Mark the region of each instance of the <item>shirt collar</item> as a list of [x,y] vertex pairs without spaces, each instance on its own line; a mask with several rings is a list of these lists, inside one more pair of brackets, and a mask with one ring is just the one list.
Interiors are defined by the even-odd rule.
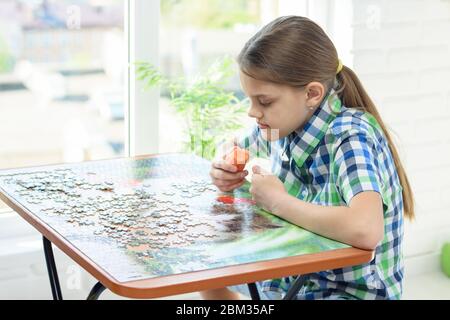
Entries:
[[316,109],[314,113],[304,126],[292,132],[289,138],[289,148],[291,151],[291,155],[298,167],[302,166],[308,157],[315,149],[324,136],[330,124],[341,111],[342,104],[337,94],[334,90],[331,90],[321,103],[320,107]]

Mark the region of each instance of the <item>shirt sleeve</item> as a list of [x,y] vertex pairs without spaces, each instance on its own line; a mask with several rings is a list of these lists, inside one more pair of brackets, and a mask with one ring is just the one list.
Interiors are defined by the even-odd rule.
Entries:
[[368,191],[373,191],[378,192],[382,196],[381,192],[382,188],[381,168],[377,156],[379,153],[373,140],[363,134],[358,133],[350,136],[343,139],[335,154],[334,169],[334,174],[336,178],[337,187],[344,201],[349,205],[352,198],[361,192]]
[[249,153],[251,158],[255,157],[268,158],[271,151],[271,147],[270,142],[267,141],[262,137],[259,126],[255,126],[248,134],[243,137],[237,138],[237,145],[241,148],[246,149]]

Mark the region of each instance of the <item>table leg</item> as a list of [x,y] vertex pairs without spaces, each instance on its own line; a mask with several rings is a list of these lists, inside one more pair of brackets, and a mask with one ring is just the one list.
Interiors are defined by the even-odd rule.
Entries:
[[52,292],[53,300],[63,300],[62,294],[56,267],[51,242],[47,238],[43,237],[43,243],[46,262]]
[[252,300],[260,300],[260,296],[258,290],[258,289],[255,283],[248,283],[248,287],[251,297]]
[[307,275],[299,275],[295,280],[294,282],[286,294],[283,298],[283,300],[294,300],[299,291],[305,282],[307,278]]
[[106,288],[99,282],[97,282],[89,294],[87,298],[87,300],[98,300],[98,299],[102,293]]

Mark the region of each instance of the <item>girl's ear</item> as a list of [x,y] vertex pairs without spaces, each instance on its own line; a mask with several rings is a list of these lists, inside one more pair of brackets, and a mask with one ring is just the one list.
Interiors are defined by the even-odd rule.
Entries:
[[305,87],[306,99],[306,103],[308,108],[319,106],[323,99],[325,94],[325,87],[319,82],[311,82]]

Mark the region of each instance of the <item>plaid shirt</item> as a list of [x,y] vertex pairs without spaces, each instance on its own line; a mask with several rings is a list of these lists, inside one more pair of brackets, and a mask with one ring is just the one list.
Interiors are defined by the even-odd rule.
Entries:
[[[280,178],[289,194],[307,202],[327,206],[347,206],[355,195],[364,191],[375,191],[381,195],[383,202],[385,235],[381,243],[376,247],[374,260],[366,264],[333,270],[326,270],[308,275],[308,279],[298,295],[298,299],[400,299],[402,292],[403,264],[402,250],[403,226],[403,210],[402,189],[391,152],[381,128],[374,117],[368,113],[343,106],[336,93],[332,90],[327,97],[305,125],[284,138],[270,143],[262,138],[258,127],[240,142],[241,147],[247,148],[252,156],[269,156],[272,164],[272,172]],[[260,283],[263,291],[274,297],[280,297],[289,289],[294,277],[274,279]]]

